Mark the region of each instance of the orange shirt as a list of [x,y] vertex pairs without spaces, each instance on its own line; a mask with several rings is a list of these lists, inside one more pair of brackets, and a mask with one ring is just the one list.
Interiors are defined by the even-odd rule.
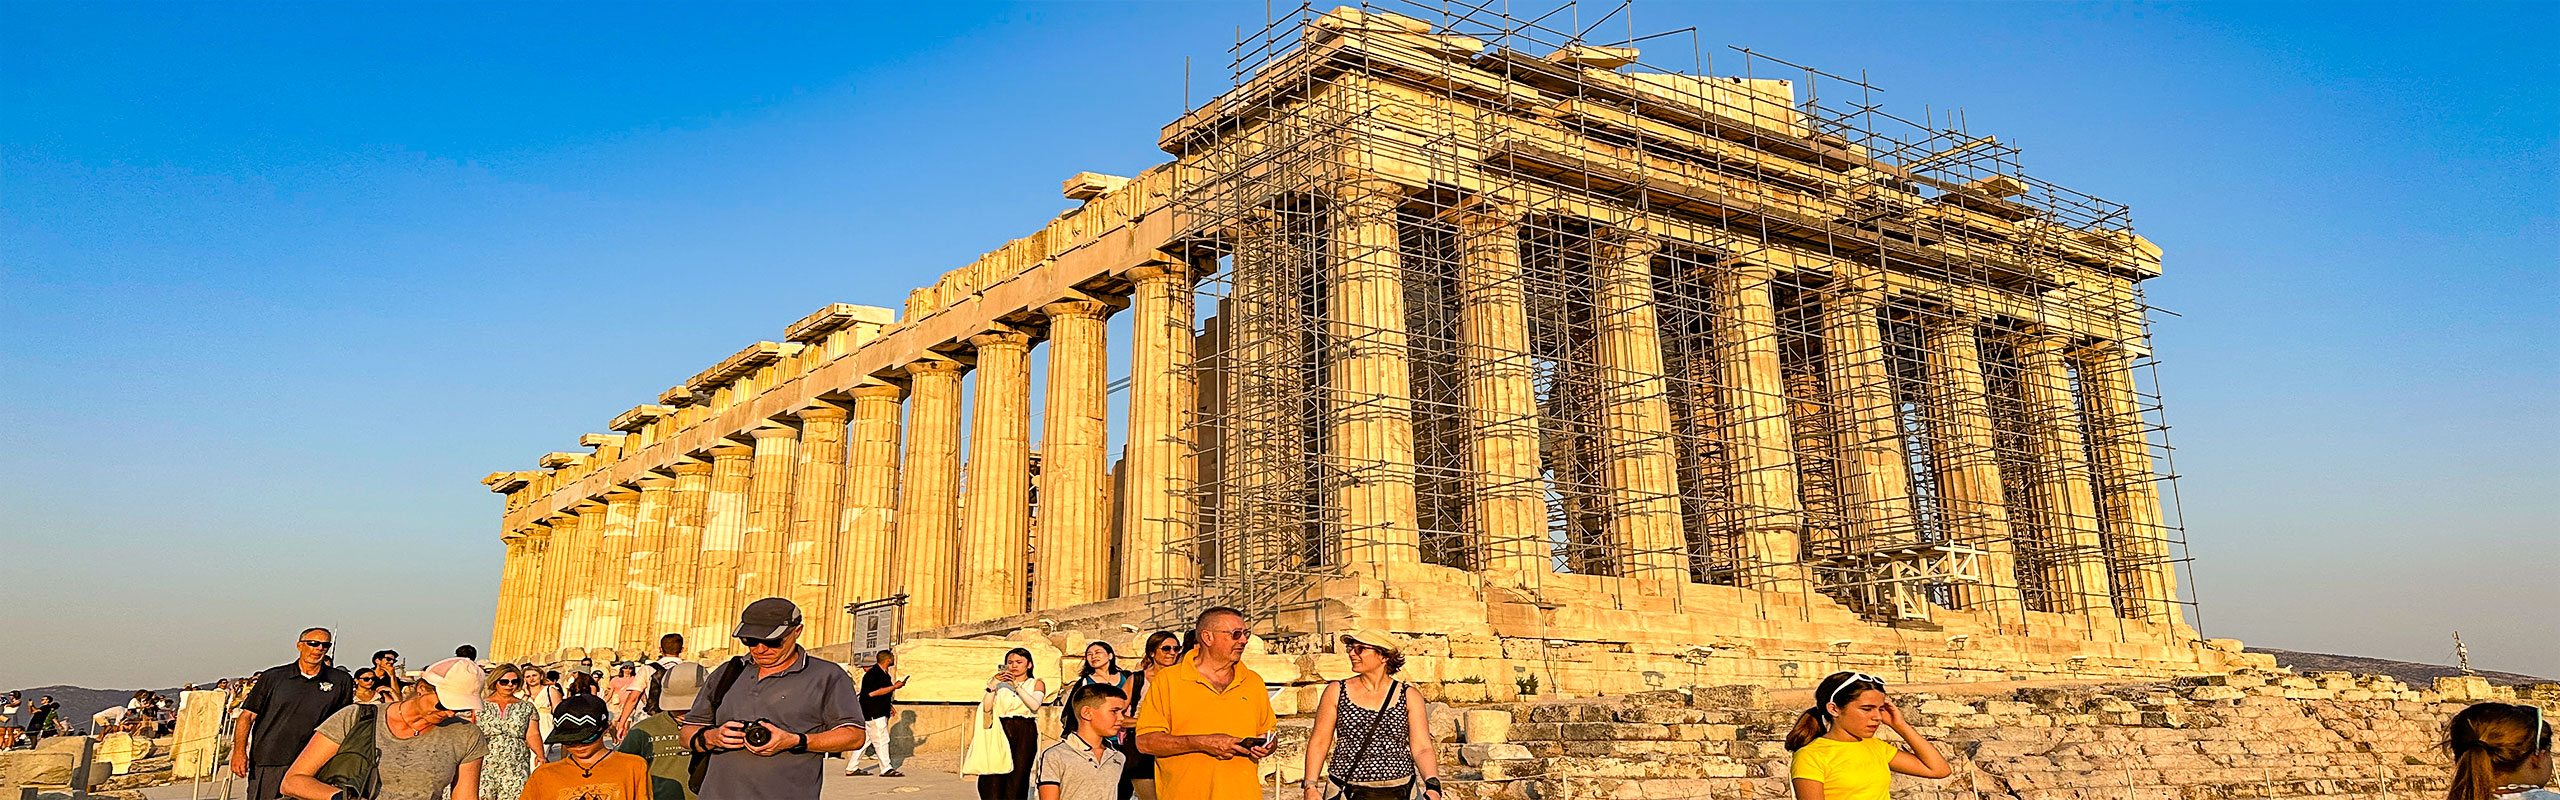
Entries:
[[649,800],[651,796],[647,759],[615,751],[584,774],[569,760],[549,762],[535,769],[524,785],[521,800]]
[[[1136,726],[1137,734],[1164,733],[1178,736],[1225,734],[1243,738],[1267,735],[1277,726],[1262,676],[1239,663],[1230,684],[1222,691],[1214,689],[1198,673],[1194,659],[1187,657],[1181,662],[1160,671],[1145,693]],[[1206,753],[1189,753],[1156,758],[1157,796],[1169,800],[1258,800],[1262,797],[1257,762],[1244,758],[1219,759]]]

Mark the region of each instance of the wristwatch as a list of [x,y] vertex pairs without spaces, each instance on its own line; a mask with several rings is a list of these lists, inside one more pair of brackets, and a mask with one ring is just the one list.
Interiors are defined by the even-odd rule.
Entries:
[[807,749],[808,737],[806,734],[795,732],[796,741],[794,745],[786,750],[787,753],[802,754],[809,754],[811,751]]

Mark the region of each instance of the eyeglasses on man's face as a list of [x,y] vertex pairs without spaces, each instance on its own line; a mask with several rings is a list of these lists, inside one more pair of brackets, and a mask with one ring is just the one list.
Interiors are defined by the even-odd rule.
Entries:
[[300,645],[317,649],[324,650],[330,649],[333,645],[332,641],[324,640],[318,640],[304,639],[299,641]]
[[782,646],[784,640],[778,637],[769,639],[746,637],[738,637],[739,642],[750,648],[778,648]]

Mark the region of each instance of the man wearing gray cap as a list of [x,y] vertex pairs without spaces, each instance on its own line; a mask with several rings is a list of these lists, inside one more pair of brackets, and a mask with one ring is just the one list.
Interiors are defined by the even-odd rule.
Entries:
[[670,655],[649,663],[653,671],[642,705],[648,716],[630,725],[629,731],[617,749],[621,752],[641,757],[649,762],[650,800],[694,800],[694,794],[688,785],[691,754],[681,742],[682,718],[703,687],[706,671],[703,666]]
[[706,686],[683,717],[680,740],[692,753],[709,753],[707,770],[697,792],[706,800],[734,798],[817,798],[823,778],[825,753],[857,750],[866,742],[858,690],[842,666],[809,655],[796,644],[802,632],[802,616],[796,606],[784,598],[765,598],[748,605],[734,634],[746,649],[746,655],[730,659],[706,677]]

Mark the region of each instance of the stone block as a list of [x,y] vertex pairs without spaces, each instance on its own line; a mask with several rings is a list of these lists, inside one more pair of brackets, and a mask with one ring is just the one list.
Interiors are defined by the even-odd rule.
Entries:
[[1513,722],[1512,712],[1499,710],[1468,710],[1461,714],[1461,731],[1465,742],[1472,744],[1504,742],[1508,741]]
[[2186,697],[2191,700],[2202,701],[2237,701],[2248,694],[2240,689],[2227,686],[2200,686],[2191,688],[2186,691]]
[[1754,710],[1768,708],[1767,688],[1757,685],[1741,684],[1694,688],[1689,694],[1689,704],[1695,708],[1728,710]]
[[1537,777],[1544,773],[1540,760],[1533,758],[1523,758],[1510,760],[1492,760],[1477,765],[1480,771],[1480,780],[1489,781],[1506,781]]
[[1451,742],[1458,740],[1459,730],[1458,713],[1455,708],[1444,703],[1433,702],[1426,707],[1426,714],[1432,740],[1440,742]]
[[1517,744],[1503,742],[1466,743],[1460,747],[1460,755],[1462,763],[1472,766],[1480,766],[1490,762],[1527,760],[1533,757],[1527,748]]
[[1920,713],[1934,717],[1942,715],[1959,715],[1972,713],[1974,709],[1971,705],[1943,699],[1929,699],[1921,702],[1917,709]]
[[1562,723],[1559,738],[1570,741],[1652,741],[1671,739],[1668,725],[1643,723],[1585,722]]
[[[1034,664],[1056,663],[1061,655],[1042,636],[1039,641],[1030,642],[1008,639],[977,640],[943,639],[912,639],[900,642],[894,648],[899,672],[909,678],[909,684],[900,690],[899,699],[903,702],[973,703],[984,697],[986,686],[1009,649],[1019,646],[1032,651]],[[1058,675],[1046,677],[1052,690],[1063,687]]]

